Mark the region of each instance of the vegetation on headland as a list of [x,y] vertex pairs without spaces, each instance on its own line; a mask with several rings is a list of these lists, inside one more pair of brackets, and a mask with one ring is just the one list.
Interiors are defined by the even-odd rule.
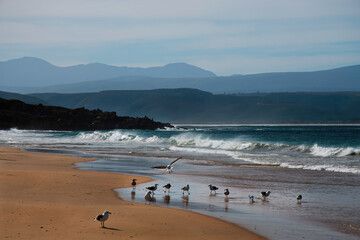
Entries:
[[112,130],[115,129],[144,129],[154,130],[159,128],[172,127],[170,124],[153,121],[146,116],[141,118],[125,117],[118,117],[115,112],[104,112],[98,109],[96,110],[88,110],[84,108],[70,109],[62,107],[46,106],[39,104],[37,105],[27,104],[18,100],[6,100],[0,98],[0,129],[4,130],[12,128],[34,130],[47,130],[70,131]]

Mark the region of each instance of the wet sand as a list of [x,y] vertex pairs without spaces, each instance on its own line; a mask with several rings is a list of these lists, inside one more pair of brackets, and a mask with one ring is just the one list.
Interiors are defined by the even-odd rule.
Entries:
[[[147,176],[157,180],[153,182],[140,185],[133,191],[132,187],[118,190],[120,198],[131,201],[144,203],[145,187],[159,183],[159,188],[155,193],[156,202],[148,202],[148,204],[189,210],[219,218],[238,224],[271,239],[319,239],[323,240],[336,239],[358,239],[359,231],[359,176],[355,174],[346,174],[333,172],[283,168],[274,166],[241,165],[237,166],[206,164],[194,165],[192,160],[185,159],[177,163],[172,174],[168,174],[165,170],[152,169],[151,166],[162,165],[171,160],[165,158],[122,156],[117,155],[112,157],[106,156],[98,156],[102,160],[79,164],[79,168],[107,171],[113,171],[121,173]],[[212,183],[219,187],[218,195],[214,196],[209,194],[208,184]],[[189,183],[191,195],[184,200],[181,188]],[[260,199],[260,191],[272,190],[267,202]],[[173,186],[168,197],[164,192],[162,186],[170,182]],[[231,193],[227,203],[223,194],[224,188],[229,188]],[[255,197],[255,204],[249,204],[248,195],[252,193]],[[296,197],[300,193],[304,197],[301,205],[297,203]]]
[[[64,155],[29,152],[25,152],[15,148],[0,147],[0,206],[2,214],[0,216],[0,235],[5,239],[156,239],[265,239],[260,236],[236,225],[219,219],[187,211],[153,206],[121,200],[112,189],[122,187],[129,187],[131,180],[135,176],[120,174],[80,170],[74,168],[72,164],[95,159],[87,159]],[[93,218],[105,210],[112,212],[109,219],[105,224],[106,228],[101,228],[99,222],[94,222]],[[145,177],[136,177],[139,183],[149,182],[153,179]]]

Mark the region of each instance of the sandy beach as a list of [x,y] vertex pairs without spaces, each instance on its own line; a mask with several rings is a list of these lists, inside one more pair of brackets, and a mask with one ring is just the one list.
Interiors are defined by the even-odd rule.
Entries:
[[[64,155],[28,152],[15,148],[0,147],[0,204],[2,213],[0,217],[0,235],[5,239],[124,239],[265,239],[260,236],[234,224],[210,217],[188,211],[158,207],[121,200],[112,189],[122,187],[129,187],[133,176],[120,174],[80,170],[74,168],[73,163],[93,160]],[[107,209],[112,213],[109,219],[105,224],[106,228],[101,228],[99,222],[94,222],[93,217]],[[139,183],[152,180],[149,178],[136,176]]]

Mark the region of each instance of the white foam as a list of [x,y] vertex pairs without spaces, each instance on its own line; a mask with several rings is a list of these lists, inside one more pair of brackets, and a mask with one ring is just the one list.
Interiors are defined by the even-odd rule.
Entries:
[[158,136],[144,137],[131,132],[115,130],[114,131],[102,132],[98,131],[92,132],[82,132],[78,134],[76,138],[79,140],[83,140],[97,142],[95,141],[110,142],[129,142],[148,143],[152,143],[161,142],[165,140],[159,138]]
[[324,147],[319,146],[316,144],[310,148],[310,152],[313,156],[326,157],[341,157],[355,155],[360,155],[360,149],[350,148],[351,147],[344,148]]
[[288,168],[301,169],[319,171],[325,171],[338,172],[349,173],[360,174],[360,169],[358,168],[345,166],[343,165],[336,166],[332,165],[325,165],[327,164],[319,165],[304,165],[298,164],[300,165],[286,163],[282,163],[281,162],[280,167]]

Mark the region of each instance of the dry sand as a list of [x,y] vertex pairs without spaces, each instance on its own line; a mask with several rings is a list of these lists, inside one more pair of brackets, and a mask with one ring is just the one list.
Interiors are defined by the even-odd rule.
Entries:
[[[5,239],[141,239],[264,239],[264,238],[238,226],[218,219],[187,211],[153,206],[121,200],[112,189],[122,187],[129,187],[133,176],[127,175],[80,170],[73,168],[73,163],[93,160],[64,155],[28,152],[13,148],[0,147],[0,237]],[[101,228],[99,222],[94,222],[93,218],[105,210],[112,212],[109,219],[105,224],[106,228]],[[151,181],[150,178],[136,176],[139,182]]]

